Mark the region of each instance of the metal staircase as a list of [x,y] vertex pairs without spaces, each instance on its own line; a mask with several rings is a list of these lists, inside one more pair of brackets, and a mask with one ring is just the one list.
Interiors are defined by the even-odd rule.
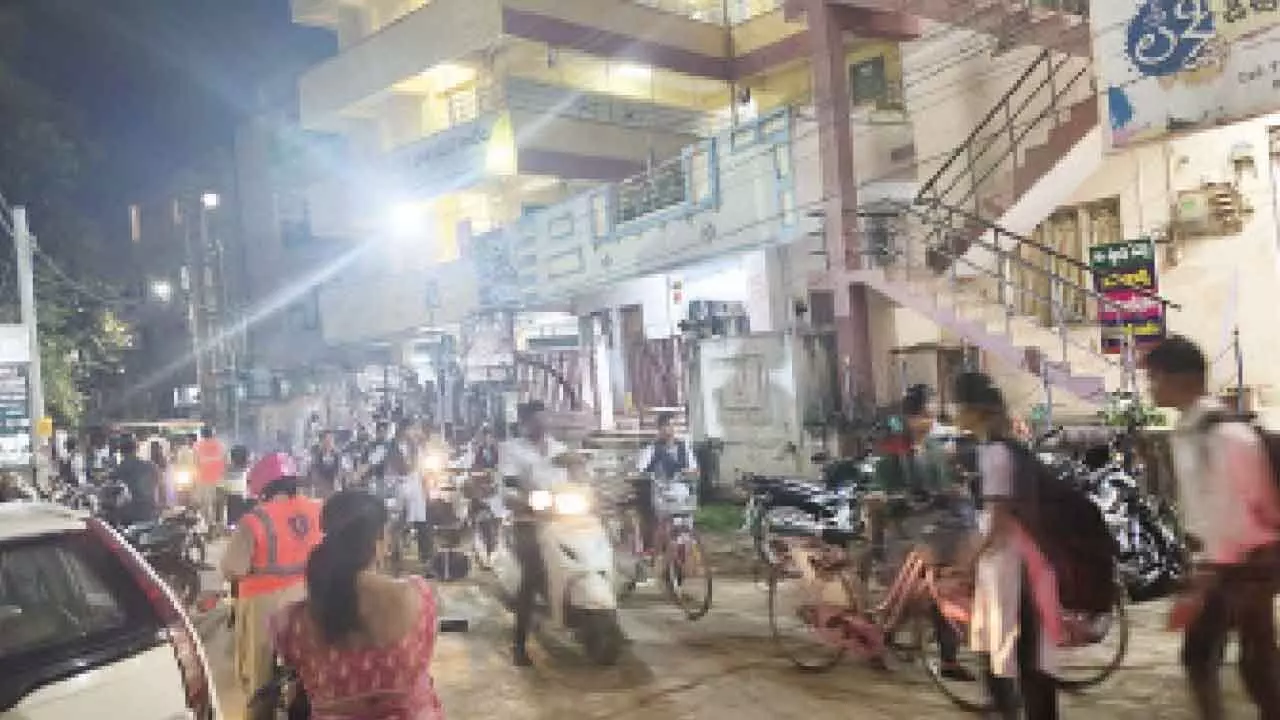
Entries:
[[[873,252],[869,262],[856,278],[903,307],[909,307],[1009,365],[1030,374],[1050,388],[1073,396],[1079,409],[1099,406],[1110,388],[1131,387],[1134,380],[1133,355],[1105,356],[1100,349],[1099,312],[1116,307],[1094,289],[1091,269],[1085,263],[983,219],[966,210],[932,201],[916,201],[862,211],[865,238]],[[952,243],[935,243],[935,237],[964,234],[973,241],[964,253],[951,249]],[[1050,308],[1049,319],[1025,311],[1030,305]],[[1178,308],[1166,300],[1153,296],[1168,309]],[[940,274],[935,270],[941,261],[948,269]]]
[[[1026,234],[1101,163],[1101,145],[1079,148],[1081,154],[1094,153],[1076,168],[1075,178],[1063,178],[1054,173],[1061,161],[1080,147],[1089,135],[1100,142],[1097,99],[1093,88],[1090,64],[1045,49],[1035,58],[969,134],[938,167],[920,189],[916,200],[923,206],[934,204],[969,210],[976,218],[993,220],[1007,226],[1006,217],[1042,183],[1056,192],[1048,207],[1020,220],[1023,226],[1010,229]],[[976,234],[987,231],[979,221],[967,232],[957,232],[945,216],[939,218],[940,227],[947,227],[946,235],[934,233],[934,244],[947,244],[946,252],[935,256],[935,262],[943,263],[950,254],[963,255]]]
[[[957,148],[933,171],[912,203],[882,203],[860,209],[867,263],[849,279],[866,284],[901,306],[910,308],[1015,370],[1034,391],[1042,383],[1049,403],[1071,410],[1091,410],[1105,402],[1107,389],[1135,389],[1132,349],[1119,356],[1102,354],[1099,310],[1114,309],[1094,288],[1091,268],[1080,258],[1069,256],[1030,237],[1032,231],[1101,165],[1102,149],[1097,104],[1089,61],[1058,50],[1043,49]],[[940,19],[947,0],[865,0],[865,4],[910,5],[919,14]],[[979,2],[977,7],[1008,11],[1017,2]]]

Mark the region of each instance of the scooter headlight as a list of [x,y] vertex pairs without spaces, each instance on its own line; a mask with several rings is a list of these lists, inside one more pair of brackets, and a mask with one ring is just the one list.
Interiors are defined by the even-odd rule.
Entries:
[[541,512],[549,510],[553,507],[555,499],[554,495],[550,491],[542,490],[536,490],[529,493],[528,502],[531,509],[536,512]]
[[587,513],[589,509],[589,502],[585,495],[578,493],[557,493],[554,498],[554,506],[556,513],[564,515],[583,515]]
[[183,489],[191,486],[193,479],[191,471],[187,470],[179,470],[174,473],[174,484],[176,488]]
[[439,472],[445,469],[447,462],[447,458],[438,453],[430,452],[425,454],[421,462],[421,467],[424,472]]

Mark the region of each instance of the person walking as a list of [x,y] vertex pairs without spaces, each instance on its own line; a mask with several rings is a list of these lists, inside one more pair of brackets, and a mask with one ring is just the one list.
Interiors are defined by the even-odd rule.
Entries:
[[1181,605],[1184,636],[1181,658],[1199,717],[1208,720],[1225,719],[1220,676],[1224,647],[1230,634],[1236,633],[1240,647],[1239,670],[1246,690],[1262,720],[1280,720],[1280,688],[1273,601],[1277,591],[1277,562],[1280,539],[1280,502],[1277,498],[1274,471],[1258,431],[1209,394],[1207,385],[1209,365],[1201,349],[1188,339],[1174,334],[1150,351],[1144,359],[1153,399],[1158,406],[1176,408],[1182,413],[1171,437],[1179,516],[1195,556],[1192,580]]
[[1008,720],[1057,720],[1059,713],[1057,682],[1051,674],[1059,629],[1055,624],[1060,613],[1053,570],[1014,513],[1025,468],[1019,468],[1019,461],[1010,445],[1010,422],[1003,395],[985,374],[968,372],[956,379],[955,398],[959,408],[957,424],[978,438],[978,463],[979,531],[976,544],[959,566],[975,568],[975,586],[970,632],[971,648],[984,657],[983,675],[998,717]]
[[205,425],[200,432],[200,438],[193,445],[197,468],[195,483],[199,506],[207,513],[205,517],[212,526],[220,527],[225,525],[225,492],[222,486],[226,470],[226,449],[223,443],[216,437],[213,426]]

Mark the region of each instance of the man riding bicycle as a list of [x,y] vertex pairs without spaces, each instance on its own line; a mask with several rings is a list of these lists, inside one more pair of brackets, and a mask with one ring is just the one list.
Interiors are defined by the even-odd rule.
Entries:
[[651,546],[657,526],[657,514],[654,502],[654,480],[667,481],[683,476],[691,476],[697,473],[696,459],[685,441],[675,437],[674,415],[665,411],[657,416],[657,436],[654,442],[644,447],[637,461],[637,467],[644,476],[633,481],[644,546],[646,550],[652,550]]

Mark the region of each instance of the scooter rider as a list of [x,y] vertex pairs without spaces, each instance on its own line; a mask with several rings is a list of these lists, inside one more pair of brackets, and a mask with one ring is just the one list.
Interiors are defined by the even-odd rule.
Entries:
[[320,521],[321,503],[298,493],[299,471],[292,457],[283,453],[271,453],[259,460],[249,472],[247,483],[250,494],[261,498],[261,504],[244,515],[232,536],[221,563],[221,571],[236,589],[234,648],[236,674],[247,699],[270,680],[274,669],[267,622],[279,609],[305,596],[304,574],[309,553],[322,539]]
[[[536,490],[548,490],[568,481],[567,467],[570,455],[568,447],[547,435],[545,425],[545,407],[541,401],[529,401],[518,406],[517,415],[520,434],[518,438],[503,444],[500,454],[500,472],[506,481],[514,484],[526,494]],[[513,663],[518,666],[530,666],[532,662],[527,652],[527,638],[534,612],[536,596],[545,585],[545,566],[540,550],[534,518],[528,508],[516,505],[513,509],[513,550],[521,571],[521,576],[515,604],[515,622],[513,640]]]
[[644,448],[637,461],[637,467],[645,476],[634,481],[634,487],[644,545],[649,550],[657,525],[657,513],[654,504],[653,479],[668,481],[684,475],[691,475],[697,472],[696,460],[687,443],[675,436],[674,415],[664,412],[657,415],[657,436],[654,442]]

